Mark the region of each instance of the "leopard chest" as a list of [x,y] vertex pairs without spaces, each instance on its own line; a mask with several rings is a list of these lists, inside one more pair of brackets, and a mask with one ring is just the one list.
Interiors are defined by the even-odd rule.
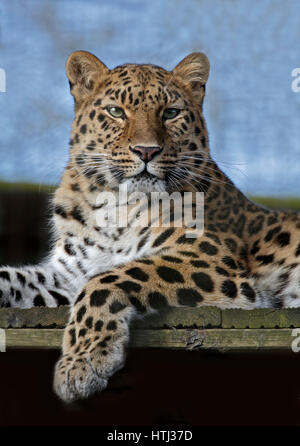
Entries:
[[58,234],[58,240],[55,248],[56,256],[68,264],[68,268],[79,270],[78,272],[86,276],[92,276],[98,273],[109,270],[115,267],[151,253],[150,242],[151,237],[150,228],[132,227],[114,227],[109,225],[102,227],[96,224],[95,215],[90,214],[85,219],[84,224],[72,219],[59,220],[56,225]]

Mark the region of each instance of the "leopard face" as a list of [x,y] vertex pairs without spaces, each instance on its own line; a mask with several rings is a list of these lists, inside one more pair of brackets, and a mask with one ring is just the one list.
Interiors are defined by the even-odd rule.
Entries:
[[70,82],[71,92],[75,100],[75,115],[71,140],[71,167],[97,185],[105,185],[116,189],[119,184],[126,184],[129,191],[136,190],[145,192],[183,189],[191,184],[191,177],[196,178],[201,187],[201,178],[204,177],[206,163],[210,161],[208,149],[206,125],[202,113],[202,106],[209,69],[209,64],[205,54],[195,53],[188,56],[171,71],[152,65],[127,64],[110,70],[94,56],[86,52],[80,51],[72,54],[67,63],[67,74]]

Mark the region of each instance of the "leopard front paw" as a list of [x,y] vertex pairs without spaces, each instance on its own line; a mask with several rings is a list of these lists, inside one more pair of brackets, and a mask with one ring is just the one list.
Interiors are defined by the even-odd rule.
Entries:
[[79,399],[83,399],[88,397],[94,393],[103,390],[107,385],[107,380],[96,373],[87,357],[77,357],[65,356],[60,359],[56,365],[54,381],[54,390],[59,397],[64,401],[68,403]]
[[110,352],[104,349],[96,348],[92,351],[83,353],[79,352],[74,355],[70,354],[65,355],[56,363],[54,382],[54,391],[62,400],[68,403],[80,399],[85,399],[97,392],[104,390],[107,386],[108,380],[116,371],[123,367],[124,363],[124,347],[115,345]]

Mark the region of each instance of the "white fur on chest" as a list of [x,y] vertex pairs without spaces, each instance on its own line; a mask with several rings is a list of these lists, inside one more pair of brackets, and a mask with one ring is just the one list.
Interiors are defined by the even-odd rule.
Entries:
[[140,233],[142,228],[136,227],[100,227],[97,224],[96,212],[90,212],[86,219],[86,226],[70,219],[66,220],[59,220],[57,225],[58,239],[54,253],[54,263],[63,260],[71,271],[78,271],[78,276],[91,277],[97,274],[111,269],[120,265],[128,263],[133,260],[151,254],[150,244],[150,240],[144,244],[142,248],[138,249],[139,243],[142,237]]

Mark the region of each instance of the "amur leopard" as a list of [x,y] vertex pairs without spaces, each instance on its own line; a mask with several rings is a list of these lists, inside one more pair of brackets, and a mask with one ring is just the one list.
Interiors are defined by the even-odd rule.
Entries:
[[[250,309],[261,307],[275,308],[300,306],[300,216],[295,213],[271,211],[248,200],[222,171],[210,156],[207,131],[202,108],[209,71],[209,61],[203,53],[191,53],[171,71],[152,65],[125,64],[110,70],[95,56],[85,51],[77,51],[68,58],[66,70],[75,104],[75,117],[72,129],[69,161],[53,200],[53,246],[50,255],[40,265],[16,268],[2,267],[0,271],[0,306],[5,307],[22,307],[71,305],[70,318],[64,334],[62,355],[55,368],[54,390],[66,402],[86,397],[105,388],[110,376],[123,366],[130,322],[133,318],[172,306],[185,307],[210,306]],[[126,185],[129,191],[142,191],[148,196],[153,192],[204,192],[204,233],[198,238],[186,237],[186,227],[143,226],[103,227],[97,225],[96,213],[102,205],[98,203],[99,192],[109,191],[117,196],[119,185]]]

